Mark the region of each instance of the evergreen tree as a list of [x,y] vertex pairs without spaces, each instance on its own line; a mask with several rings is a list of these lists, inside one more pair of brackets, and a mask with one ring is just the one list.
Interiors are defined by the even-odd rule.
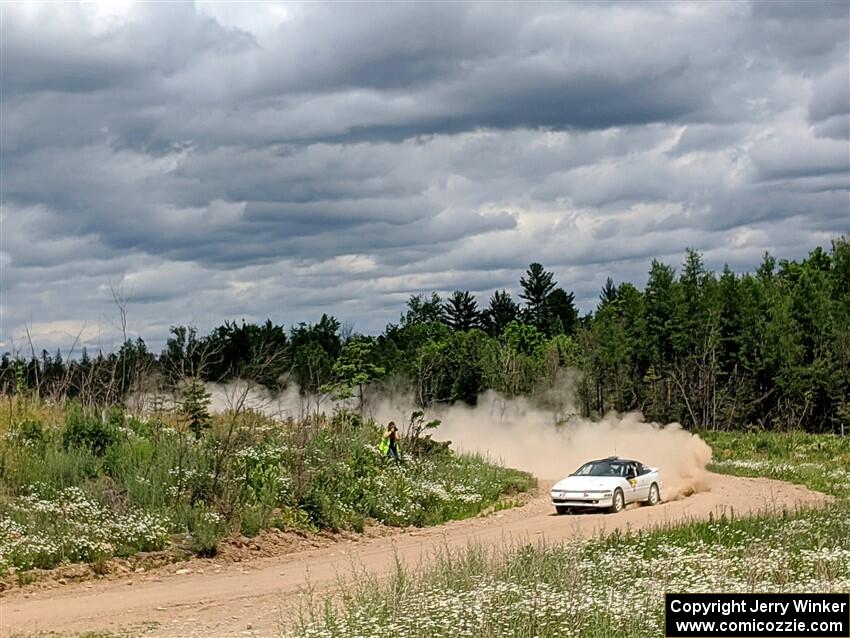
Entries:
[[211,395],[207,391],[202,381],[197,377],[192,377],[185,382],[181,395],[180,409],[182,416],[186,419],[189,430],[199,439],[210,426],[210,419],[209,408]]
[[718,284],[718,297],[720,305],[720,313],[719,320],[721,364],[726,374],[730,374],[739,362],[741,313],[741,306],[738,279],[726,263]]
[[674,272],[673,268],[653,259],[651,266],[648,282],[645,290],[646,318],[649,341],[648,345],[651,353],[653,366],[660,367],[672,360],[672,326],[674,310]]
[[296,357],[298,350],[310,344],[318,344],[332,360],[339,356],[342,346],[342,341],[339,335],[340,323],[335,317],[323,313],[319,322],[315,324],[300,323],[291,331],[291,347]]
[[693,355],[702,346],[711,321],[710,313],[715,310],[706,303],[705,294],[708,279],[701,254],[688,247],[674,296],[674,314],[671,328],[674,350],[679,356]]
[[767,252],[765,251],[762,262],[756,272],[757,276],[763,282],[769,282],[773,277],[776,265],[776,259]]
[[496,292],[490,297],[489,306],[482,314],[482,322],[488,334],[495,337],[499,336],[507,325],[516,320],[519,314],[519,307],[506,290],[501,290]]
[[565,334],[570,335],[574,334],[578,319],[578,312],[574,304],[574,293],[568,293],[561,288],[556,288],[546,298],[544,309],[545,332],[549,337],[559,334]]
[[452,329],[459,331],[464,331],[478,326],[480,322],[480,315],[475,298],[467,291],[455,291],[448,299],[443,307],[444,311],[445,321]]
[[[215,329],[206,339],[210,351],[216,353],[205,370],[205,377],[219,382],[234,378],[255,381],[271,388],[276,387],[279,381],[292,365],[292,353],[286,331],[282,325],[276,325],[269,320],[260,325],[246,323],[243,319],[241,325],[227,321],[221,326]],[[314,339],[321,340],[315,330],[303,336],[302,343]],[[332,342],[336,334],[331,334],[325,342]],[[326,325],[330,319],[325,318]]]
[[614,302],[617,298],[617,289],[612,278],[608,277],[600,293],[600,301],[597,308],[600,309],[607,304]]
[[545,305],[548,297],[556,287],[552,272],[545,271],[541,263],[533,262],[526,272],[526,276],[521,278],[520,283],[522,290],[520,296],[526,303],[524,315],[527,321],[539,330],[544,330],[546,321]]

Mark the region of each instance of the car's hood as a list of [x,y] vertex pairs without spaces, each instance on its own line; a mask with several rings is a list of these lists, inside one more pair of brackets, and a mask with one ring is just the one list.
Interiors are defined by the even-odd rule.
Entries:
[[552,490],[573,491],[609,490],[618,485],[622,479],[618,477],[580,476],[569,476],[559,481],[553,486]]

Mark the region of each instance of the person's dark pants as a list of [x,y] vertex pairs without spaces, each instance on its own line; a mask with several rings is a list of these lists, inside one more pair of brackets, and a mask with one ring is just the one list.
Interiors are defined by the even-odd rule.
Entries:
[[401,460],[396,445],[391,444],[388,450],[387,455],[388,458],[393,458],[397,464],[401,462]]

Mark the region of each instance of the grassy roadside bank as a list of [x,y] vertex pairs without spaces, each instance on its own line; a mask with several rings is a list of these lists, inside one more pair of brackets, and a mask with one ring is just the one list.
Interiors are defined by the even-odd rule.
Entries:
[[213,555],[220,540],[234,534],[252,537],[267,528],[312,532],[324,530],[362,530],[370,521],[392,526],[423,526],[471,516],[500,503],[503,496],[529,490],[536,481],[528,474],[494,465],[480,456],[459,454],[426,439],[410,441],[400,467],[379,453],[380,427],[348,413],[283,423],[251,410],[214,415],[200,436],[174,415],[135,416],[115,408],[102,414],[85,413],[78,407],[30,406],[25,416],[0,413],[0,572],[18,572],[76,562],[100,564],[112,557],[176,547],[204,556]]
[[726,433],[705,436],[715,451],[714,471],[791,480],[837,495],[836,502],[820,510],[774,512],[751,518],[725,517],[632,534],[617,534],[601,539],[550,546],[517,546],[504,553],[474,546],[458,552],[443,551],[424,572],[400,567],[388,581],[379,581],[361,574],[348,586],[340,605],[315,599],[302,610],[293,635],[305,638],[330,638],[356,636],[440,637],[465,636],[480,638],[508,635],[522,637],[647,637],[663,634],[661,602],[664,591],[847,591],[850,587],[850,503],[833,474],[850,452],[850,440],[819,436]]
[[699,433],[713,448],[713,460],[709,467],[712,471],[731,475],[772,478],[805,485],[815,490],[841,498],[850,497],[850,438],[831,434],[809,434],[798,432],[779,433],[759,432],[750,433],[720,432],[709,432]]

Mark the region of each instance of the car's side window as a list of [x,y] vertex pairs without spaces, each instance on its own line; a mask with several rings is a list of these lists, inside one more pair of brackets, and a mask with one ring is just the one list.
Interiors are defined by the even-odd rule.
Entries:
[[642,475],[646,474],[650,472],[650,468],[642,464],[640,464],[639,469],[639,474]]

